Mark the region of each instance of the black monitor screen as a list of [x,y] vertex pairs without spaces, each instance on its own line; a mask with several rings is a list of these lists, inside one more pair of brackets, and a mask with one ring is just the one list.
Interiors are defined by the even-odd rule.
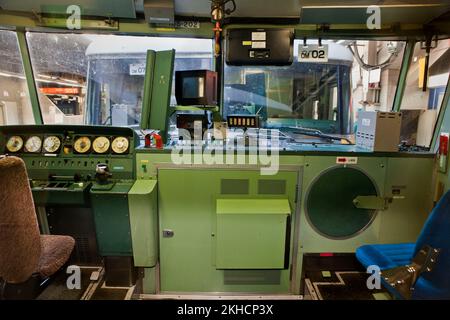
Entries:
[[205,84],[204,77],[184,77],[183,80],[182,87],[183,97],[187,99],[202,98],[204,97],[205,93]]
[[184,71],[176,71],[175,80],[175,96],[179,105],[194,105],[213,106],[217,105],[216,90],[217,92],[217,73],[209,70],[188,70]]

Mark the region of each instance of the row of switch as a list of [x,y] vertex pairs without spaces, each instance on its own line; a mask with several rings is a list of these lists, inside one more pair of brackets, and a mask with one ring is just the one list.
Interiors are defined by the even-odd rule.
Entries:
[[65,159],[63,160],[51,160],[53,161],[45,160],[47,161],[39,160],[32,160],[31,165],[31,167],[86,167],[90,164],[91,167],[93,167],[97,164],[101,163],[105,163],[108,164],[108,160],[102,161],[104,162],[99,161],[95,162],[96,161],[77,161]]

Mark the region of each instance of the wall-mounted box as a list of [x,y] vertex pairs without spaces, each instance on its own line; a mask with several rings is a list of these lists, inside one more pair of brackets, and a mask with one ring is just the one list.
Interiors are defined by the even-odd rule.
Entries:
[[357,146],[377,152],[397,152],[400,141],[401,121],[401,112],[385,112],[363,111],[358,113],[358,119],[356,135],[356,144]]
[[226,43],[226,63],[230,65],[291,65],[293,61],[293,52],[294,30],[287,28],[260,28],[256,29],[248,28],[232,29],[227,30]]
[[286,265],[287,248],[286,244],[290,241],[287,237],[287,233],[291,211],[288,199],[217,199],[216,204],[217,221],[216,238],[216,269],[284,269]]
[[146,21],[151,24],[166,24],[173,25],[175,21],[174,17],[175,13],[175,7],[174,0],[144,0],[144,12]]

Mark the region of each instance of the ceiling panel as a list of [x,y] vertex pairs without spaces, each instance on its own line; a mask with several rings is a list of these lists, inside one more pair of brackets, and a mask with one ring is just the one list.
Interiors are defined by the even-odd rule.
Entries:
[[[270,0],[235,0],[237,9],[230,17],[299,18],[300,23],[309,23],[313,24],[326,23],[364,23],[367,16],[365,9],[370,5],[379,5],[382,9],[382,23],[389,24],[397,22],[406,23],[425,23],[437,17],[450,10],[450,0]],[[82,6],[82,14],[88,15],[136,18],[136,12],[144,12],[143,0],[76,0]],[[71,0],[0,0],[0,7],[7,10],[33,12],[48,12],[52,10],[62,12],[70,4],[75,2]],[[210,17],[211,0],[175,0],[175,14],[183,16]]]
[[[409,23],[413,24],[425,24],[442,15],[450,10],[450,5],[448,1],[445,3],[405,4],[406,1],[390,1],[391,3],[396,2],[404,2],[401,4],[380,5],[381,13],[381,24]],[[301,13],[300,23],[309,24],[365,24],[370,14],[367,13],[367,6],[362,5],[356,6],[339,5],[331,6],[302,6]],[[407,0],[410,2],[418,2],[414,0]],[[315,1],[308,0],[308,2],[314,2]],[[344,1],[338,3],[346,3]],[[355,1],[358,2],[365,2],[363,1]],[[384,0],[384,3],[389,2]]]
[[76,0],[78,1],[70,0],[0,0],[0,7],[5,10],[33,12],[40,13],[51,13],[66,14],[66,10],[69,5],[76,4],[80,6],[82,15],[102,16],[109,17],[134,18],[136,17],[136,13],[134,5],[134,0]]
[[[276,0],[272,1],[262,0],[235,0],[237,9],[231,16],[236,17],[299,17],[300,11],[300,5],[299,0]],[[210,17],[211,5],[211,0],[175,0],[175,15],[185,16]],[[138,12],[143,12],[143,0],[136,0],[136,8]],[[229,3],[226,8],[231,6]]]
[[382,5],[404,5],[435,4],[439,4],[443,5],[445,4],[449,4],[449,0],[299,0],[300,6],[359,6]]

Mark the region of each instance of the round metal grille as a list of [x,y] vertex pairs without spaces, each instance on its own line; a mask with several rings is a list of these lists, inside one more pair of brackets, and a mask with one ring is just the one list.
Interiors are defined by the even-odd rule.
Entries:
[[377,189],[372,180],[363,172],[355,168],[347,167],[337,167],[326,171],[317,177],[312,183],[306,198],[306,214],[309,222],[316,231],[326,237],[336,239],[343,239],[352,237],[359,233],[369,226],[376,214],[376,210],[364,209],[359,209],[354,206],[353,201],[357,196],[363,196],[378,195]]

